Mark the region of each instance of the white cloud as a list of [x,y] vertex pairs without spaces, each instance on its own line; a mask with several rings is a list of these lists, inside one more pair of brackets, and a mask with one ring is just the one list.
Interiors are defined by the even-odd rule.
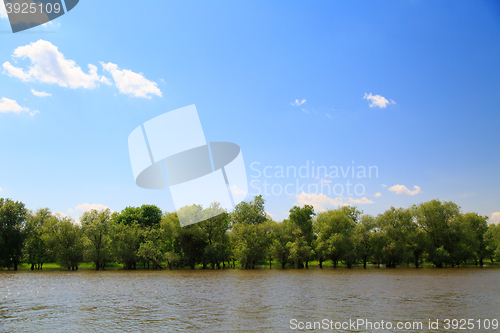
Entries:
[[376,192],[374,196],[377,197],[381,197],[382,195],[382,193],[378,192],[377,193]]
[[19,114],[23,112],[27,112],[32,116],[39,112],[36,110],[32,111],[31,112],[29,108],[25,107],[21,107],[17,102],[17,101],[9,99],[3,96],[0,100],[0,113],[14,113]]
[[360,198],[362,199],[355,199],[351,197],[349,197],[349,203],[354,204],[372,204],[375,202],[365,197]]
[[52,97],[52,94],[50,93],[48,93],[44,91],[40,92],[36,91],[33,89],[31,89],[32,94],[38,97]]
[[[89,211],[93,209],[98,210],[104,210],[108,209],[112,210],[107,206],[102,204],[94,204],[84,203],[77,206],[76,206],[74,210],[77,211],[84,212]],[[70,212],[70,209],[67,211]]]
[[419,186],[414,186],[414,190],[413,191],[409,190],[406,186],[397,184],[389,188],[388,190],[397,193],[395,194],[406,195],[414,195],[422,192]]
[[303,192],[295,196],[297,205],[301,206],[306,205],[312,205],[316,211],[322,211],[326,210],[327,206],[346,206],[350,204],[344,202],[343,198],[339,197],[334,199],[327,196],[321,193],[319,194],[308,194]]
[[229,189],[233,195],[247,195],[247,192],[241,189],[235,185],[231,185],[230,184]]
[[0,192],[4,191],[2,190],[4,189],[0,188]]
[[120,70],[118,66],[110,62],[108,64],[101,62],[103,69],[111,74],[119,91],[124,94],[135,97],[149,98],[150,99],[152,95],[156,95],[162,98],[162,94],[156,83],[148,80],[140,73],[136,73],[126,69]]
[[0,19],[6,19],[8,18],[4,3],[4,1],[0,1]]
[[25,111],[29,111],[29,109],[24,107],[21,107],[17,102],[17,101],[6,98],[7,97],[2,97],[0,100],[0,113],[7,113],[11,112],[16,113],[20,113]]
[[384,97],[380,95],[372,95],[372,93],[368,94],[366,92],[363,98],[364,99],[366,99],[370,101],[370,105],[368,106],[373,107],[386,108],[387,104],[396,104],[396,102],[392,100],[388,100]]
[[295,106],[299,106],[305,103],[306,103],[306,99],[302,99],[300,102],[299,99],[296,99],[294,102],[290,103],[290,105]]
[[14,66],[8,61],[3,64],[4,73],[12,77],[16,77],[26,82],[30,81],[37,82],[35,81],[51,84],[56,84],[63,87],[68,87],[73,89],[80,88],[90,89],[98,86],[99,82],[108,84],[110,80],[97,74],[97,66],[88,64],[89,70],[88,74],[84,73],[80,67],[72,60],[66,59],[64,55],[60,52],[57,47],[48,41],[40,40],[25,46],[18,47],[14,50],[13,57],[22,59],[29,58],[32,64],[26,70]]
[[325,115],[329,118],[331,118],[333,117],[328,114]]
[[500,222],[500,212],[495,212],[491,214],[490,222],[497,224]]
[[53,215],[61,218],[69,218],[71,217],[66,214],[61,212],[54,212]]
[[69,219],[70,222],[75,225],[81,226],[81,223],[79,219],[75,219],[68,215],[64,213],[60,212],[54,212],[53,215],[57,217],[59,219]]
[[385,188],[388,186],[385,184],[381,184],[382,187]]

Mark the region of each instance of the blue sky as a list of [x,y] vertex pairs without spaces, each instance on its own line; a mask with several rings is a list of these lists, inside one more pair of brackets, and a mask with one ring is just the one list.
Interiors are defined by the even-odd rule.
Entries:
[[[108,206],[116,212],[128,206],[155,204],[167,211],[175,210],[169,191],[141,189],[135,185],[128,154],[127,137],[134,128],[157,115],[195,103],[207,140],[234,142],[241,147],[248,175],[250,193],[264,192],[264,180],[277,192],[290,183],[288,194],[265,195],[267,211],[280,222],[294,204],[313,204],[317,210],[353,203],[366,213],[377,215],[392,206],[403,207],[433,199],[456,202],[465,212],[474,211],[500,221],[500,120],[498,103],[500,91],[500,6],[491,1],[383,1],[288,1],[284,2],[196,1],[101,2],[82,0],[72,11],[46,25],[13,34],[5,14],[0,14],[0,196],[23,201],[31,209],[46,207],[76,218],[87,208]],[[278,177],[279,167],[298,168],[311,165],[338,168],[340,177]],[[359,178],[340,172],[354,166],[357,173],[363,167],[376,167],[379,176]],[[325,184],[346,190],[341,194],[316,191],[313,184]],[[347,194],[346,181],[358,186],[358,193]],[[256,176],[265,168],[270,178]]]

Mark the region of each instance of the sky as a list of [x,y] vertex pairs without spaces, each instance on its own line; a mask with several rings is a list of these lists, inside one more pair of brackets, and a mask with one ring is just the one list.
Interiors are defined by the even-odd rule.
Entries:
[[500,220],[500,107],[500,5],[493,1],[272,1],[82,1],[71,11],[47,24],[13,34],[2,1],[0,12],[0,197],[23,201],[30,210],[46,207],[76,219],[87,209],[108,207],[117,212],[127,207],[153,203],[165,211],[175,211],[170,191],[142,189],[135,184],[128,151],[128,135],[139,125],[169,111],[195,104],[207,141],[233,142],[240,145],[248,178],[249,197],[262,193],[267,211],[277,222],[283,220],[294,205],[312,204],[317,211],[353,204],[365,213],[376,215],[391,207],[406,207],[434,199],[456,202],[464,212],[478,212],[497,224]]

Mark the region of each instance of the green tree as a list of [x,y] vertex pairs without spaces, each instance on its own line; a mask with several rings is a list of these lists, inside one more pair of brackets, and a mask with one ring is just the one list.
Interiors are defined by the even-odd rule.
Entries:
[[306,267],[308,267],[308,261],[314,256],[314,252],[311,246],[309,246],[306,238],[303,234],[300,228],[295,228],[292,232],[292,237],[293,241],[288,242],[287,246],[289,250],[289,257],[292,261],[292,263],[296,264],[298,268],[303,268],[304,266],[303,262],[306,261]]
[[357,256],[362,260],[363,264],[363,268],[367,268],[367,262],[372,254],[373,250],[374,242],[374,231],[376,227],[376,222],[374,217],[370,215],[363,215],[360,220],[355,226],[352,233],[352,237],[353,241],[356,251]]
[[111,251],[114,258],[120,263],[124,265],[125,269],[136,269],[139,258],[138,251],[139,250],[143,233],[138,223],[134,220],[131,224],[125,223],[121,223],[117,221],[113,221],[110,234],[111,242]]
[[203,261],[203,257],[205,253],[205,248],[208,242],[207,239],[207,235],[198,223],[194,223],[181,228],[179,236],[180,244],[181,249],[184,262],[192,269],[195,269],[196,264]]
[[85,248],[85,259],[94,262],[96,269],[104,268],[106,263],[107,262],[112,260],[111,253],[111,240],[110,236],[111,222],[111,211],[108,209],[99,211],[94,209],[83,213],[80,220],[83,232],[86,237]]
[[446,259],[444,262],[446,265],[450,263],[452,267],[458,266],[463,262],[476,259],[471,244],[474,236],[467,232],[468,226],[463,214],[459,214],[449,219],[449,229],[445,245],[443,245],[441,251]]
[[199,223],[199,225],[206,235],[207,242],[202,257],[202,262],[204,269],[209,263],[213,270],[216,266],[219,270],[221,262],[229,261],[230,255],[229,237],[228,230],[229,230],[231,221],[230,216],[218,203],[214,203],[205,210],[205,214],[212,217]]
[[144,236],[144,241],[140,245],[138,251],[138,256],[147,264],[149,269],[150,264],[156,269],[162,269],[163,267],[162,263],[165,258],[165,253],[166,253],[164,244],[161,239],[161,231],[155,227],[150,229],[143,230]]
[[242,202],[237,205],[231,215],[232,227],[230,234],[230,238],[233,243],[234,255],[243,267],[248,268],[254,268],[257,262],[264,260],[269,244],[270,235],[271,231],[270,226],[267,222],[269,216],[265,213],[264,206],[265,200],[260,195],[255,197],[253,201],[249,202]]
[[290,248],[290,255],[299,268],[303,268],[305,263],[305,267],[308,268],[308,264],[314,253],[312,246],[313,241],[315,237],[313,230],[313,216],[315,215],[313,207],[314,206],[306,205],[304,207],[294,206],[290,211],[289,220],[297,227],[293,232],[293,239],[288,247]]
[[30,214],[27,220],[25,229],[26,231],[25,256],[27,263],[31,264],[31,270],[37,269],[42,269],[43,264],[49,262],[50,258],[43,236],[44,229],[47,224],[53,217],[49,208],[44,208],[36,211],[36,214]]
[[380,267],[380,265],[384,258],[384,250],[388,241],[387,236],[386,234],[382,232],[379,226],[377,226],[373,232],[371,236],[372,245],[372,249],[371,253],[372,263],[377,264],[377,267]]
[[411,257],[410,247],[408,246],[409,240],[409,234],[418,227],[413,221],[412,211],[409,209],[397,208],[391,207],[390,209],[381,214],[377,218],[378,222],[377,223],[381,228],[381,232],[386,235],[386,241],[384,249],[384,260],[387,267],[395,267],[399,264],[406,261]]
[[485,240],[487,247],[488,252],[492,261],[495,259],[500,261],[500,224],[490,224],[487,231],[485,235]]
[[23,248],[25,236],[24,230],[26,221],[28,215],[28,211],[23,203],[9,199],[0,198],[0,267],[13,267],[14,271],[18,269],[18,266],[21,262],[23,254]]
[[465,214],[460,214],[459,217],[463,226],[466,237],[464,240],[467,242],[467,246],[469,249],[474,259],[478,263],[480,267],[483,267],[483,259],[489,256],[489,250],[487,247],[487,242],[485,238],[485,235],[488,230],[487,216],[481,216],[476,213],[467,213]]
[[127,207],[114,217],[115,221],[122,224],[129,225],[136,223],[142,228],[145,228],[158,226],[162,218],[162,213],[161,209],[154,205],[143,205],[140,207]]
[[[347,214],[345,209],[341,208],[333,210],[326,210],[328,211],[318,213],[315,223],[315,228],[318,234],[318,238],[316,244],[316,248],[319,253],[320,261],[320,268],[322,256],[331,260],[335,268],[341,260],[350,256],[350,254],[354,247],[351,237],[351,233],[355,226],[354,220]],[[351,262],[348,263],[348,267],[351,263]]]
[[424,230],[428,239],[427,242],[428,246],[427,251],[429,261],[433,263],[437,267],[443,267],[443,263],[450,263],[450,252],[455,245],[451,236],[452,232],[450,222],[455,217],[460,213],[460,209],[454,202],[442,202],[438,200],[432,200],[413,207],[417,220],[418,225]]
[[49,220],[48,219],[43,236],[49,250],[55,258],[57,264],[62,267],[66,267],[70,270],[78,270],[78,264],[83,261],[83,255],[84,249],[82,228],[78,225],[70,218],[57,215]]
[[161,236],[160,236],[163,241],[165,254],[165,259],[170,270],[174,267],[179,267],[183,265],[182,251],[180,241],[180,237],[182,230],[177,213],[167,213],[162,219],[160,223],[160,230]]
[[428,247],[428,240],[424,231],[417,226],[408,229],[408,232],[406,240],[409,247],[415,268],[417,268],[421,265],[423,261],[423,257],[425,252]]
[[265,211],[264,207],[265,201],[260,194],[259,196],[255,196],[253,201],[249,202],[241,201],[235,208],[231,215],[232,223],[234,224],[238,224],[259,225],[263,223],[268,220],[268,216]]
[[274,258],[280,263],[282,268],[285,268],[285,265],[289,262],[290,254],[290,248],[286,245],[293,241],[293,236],[294,224],[289,221],[291,220],[285,219],[283,222],[279,223],[272,221],[270,227],[272,231],[271,234],[271,241],[270,252],[273,258]]

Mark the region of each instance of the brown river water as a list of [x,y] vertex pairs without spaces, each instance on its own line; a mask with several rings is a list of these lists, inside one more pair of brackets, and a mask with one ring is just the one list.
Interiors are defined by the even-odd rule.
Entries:
[[[495,320],[500,320],[500,269],[491,268],[427,269],[360,269],[331,268],[302,270],[273,268],[256,270],[222,270],[102,271],[81,270],[76,272],[56,271],[34,271],[0,271],[0,332],[283,332],[500,332],[500,327],[494,328]],[[446,324],[446,319],[473,319],[464,325],[463,321]],[[346,326],[351,323],[359,321],[359,326]],[[435,325],[429,329],[429,320]]]

